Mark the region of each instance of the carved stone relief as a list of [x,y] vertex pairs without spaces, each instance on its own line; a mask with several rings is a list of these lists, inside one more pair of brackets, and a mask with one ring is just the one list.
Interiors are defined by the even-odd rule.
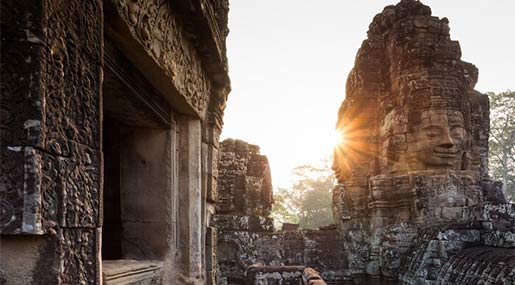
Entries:
[[[100,144],[100,93],[102,32],[101,3],[95,1],[75,2],[50,1],[45,7],[47,12],[41,6],[34,16],[45,14],[47,27],[32,25],[21,40],[29,45],[29,50],[37,51],[23,59],[22,63],[12,62],[2,67],[2,75],[12,73],[2,81],[3,96],[2,101],[2,156],[7,157],[2,162],[2,184],[0,190],[5,206],[1,220],[12,223],[0,225],[3,233],[42,233],[54,227],[59,223],[63,226],[80,226],[95,227],[98,223],[100,164],[99,148]],[[14,46],[6,45],[6,54],[16,54]],[[81,211],[86,211],[88,218],[78,218]],[[10,30],[18,28],[19,24],[12,23]],[[33,217],[32,224],[28,223],[29,215]],[[33,205],[29,209],[22,205]],[[28,81],[24,86],[20,81]],[[64,211],[63,205],[68,205]]]
[[[334,192],[333,204],[340,229],[343,234],[349,262],[348,275],[365,274],[372,276],[396,279],[404,273],[401,263],[410,264],[410,255],[421,245],[418,239],[424,240],[423,254],[432,254],[431,243],[436,244],[445,239],[456,243],[441,242],[443,248],[451,253],[435,254],[441,263],[447,262],[449,254],[454,254],[465,246],[463,241],[474,235],[491,236],[489,227],[472,226],[485,218],[476,218],[473,213],[488,203],[503,203],[504,198],[499,196],[495,184],[489,179],[487,162],[489,121],[487,96],[474,90],[478,72],[476,67],[461,60],[460,44],[450,39],[448,20],[431,16],[431,9],[418,1],[402,0],[396,5],[388,6],[375,17],[369,28],[368,37],[363,43],[357,55],[355,65],[347,80],[346,98],[340,107],[337,127],[346,140],[335,149],[334,169],[339,183]],[[418,282],[435,281],[440,264],[429,271],[423,263],[405,275]],[[461,227],[462,233],[452,236],[445,236],[446,228]],[[436,233],[425,229],[434,227]],[[416,278],[409,274],[422,274]]]
[[100,271],[98,256],[98,243],[98,230],[94,229],[83,229],[72,228],[68,229],[63,229],[58,233],[58,237],[61,242],[59,248],[61,265],[59,277],[59,284],[98,284]]
[[464,148],[466,135],[464,125],[463,114],[457,111],[437,110],[428,110],[421,113],[421,123],[411,128],[411,132],[407,133],[408,148],[407,153],[408,160],[422,165],[411,167],[415,170],[420,169],[436,169],[447,168],[461,170],[461,167],[467,165],[463,161]]
[[118,0],[120,1],[114,1],[119,14],[128,26],[133,36],[145,49],[148,54],[164,71],[169,78],[171,78],[174,85],[181,95],[185,97],[189,104],[195,109],[198,114],[204,114],[207,102],[211,92],[211,83],[207,78],[199,56],[194,45],[189,41],[184,33],[184,28],[171,7],[169,1]]
[[[38,267],[33,280],[58,280],[58,284],[96,284],[99,267],[97,230],[99,226],[101,182],[100,133],[101,106],[100,91],[102,80],[103,14],[101,1],[71,1],[50,0],[46,1],[2,1],[2,38],[2,62],[0,140],[1,166],[0,194],[2,206],[0,221],[1,234],[15,235],[20,234],[42,235],[46,245],[39,255],[40,259],[51,258],[46,263],[38,260],[39,266],[59,264],[59,268],[50,265],[46,272]],[[55,255],[50,256],[48,252],[59,255],[59,260]]]

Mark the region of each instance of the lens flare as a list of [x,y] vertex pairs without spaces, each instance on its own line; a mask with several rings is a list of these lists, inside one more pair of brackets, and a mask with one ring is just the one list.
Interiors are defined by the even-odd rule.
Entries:
[[336,130],[333,133],[333,146],[339,146],[344,144],[345,142],[345,137],[344,133]]

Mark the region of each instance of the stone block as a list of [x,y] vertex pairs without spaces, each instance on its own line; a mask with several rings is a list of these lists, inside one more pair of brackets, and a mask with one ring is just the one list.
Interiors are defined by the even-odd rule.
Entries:
[[207,227],[206,234],[206,269],[207,271],[216,272],[218,267],[217,265],[218,251],[218,229],[211,227]]
[[163,283],[163,263],[156,261],[122,260],[107,260],[103,262],[103,269],[102,276],[103,284],[108,285],[127,284],[158,285]]

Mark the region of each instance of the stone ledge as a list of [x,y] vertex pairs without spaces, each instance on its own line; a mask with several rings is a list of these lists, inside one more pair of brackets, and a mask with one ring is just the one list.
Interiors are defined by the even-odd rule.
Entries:
[[103,261],[103,271],[102,276],[104,285],[120,285],[124,284],[145,285],[156,285],[162,283],[162,262],[158,261],[146,261],[132,260],[126,259],[128,260],[107,260]]

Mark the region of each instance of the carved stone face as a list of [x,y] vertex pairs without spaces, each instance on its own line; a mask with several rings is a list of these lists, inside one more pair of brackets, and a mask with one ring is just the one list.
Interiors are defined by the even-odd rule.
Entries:
[[436,169],[445,168],[460,169],[464,150],[465,132],[463,116],[461,112],[442,110],[428,110],[421,113],[421,123],[411,129],[412,142],[408,144],[408,151],[411,157],[416,159],[419,164],[417,168],[420,167],[427,169]]

